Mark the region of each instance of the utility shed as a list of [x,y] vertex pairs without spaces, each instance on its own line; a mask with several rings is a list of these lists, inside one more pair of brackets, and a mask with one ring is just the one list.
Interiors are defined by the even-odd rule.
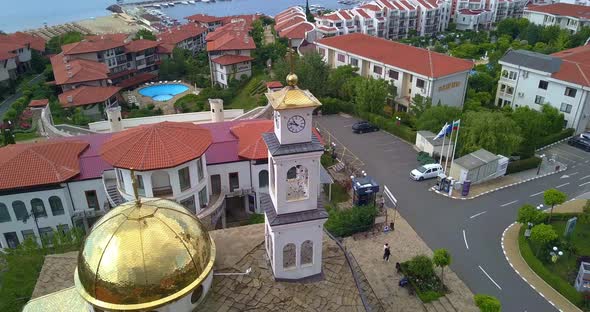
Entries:
[[501,157],[493,154],[485,149],[481,149],[471,153],[455,160],[451,166],[450,175],[462,183],[466,180],[470,180],[472,184],[479,183],[496,177],[496,175],[498,168],[498,162]]
[[448,138],[442,138],[435,140],[436,134],[426,130],[422,130],[417,132],[415,145],[419,150],[427,153],[431,156],[444,154],[441,152],[443,145],[443,139],[444,139],[444,153],[449,153],[448,149],[450,145],[452,153],[452,147],[453,141]]

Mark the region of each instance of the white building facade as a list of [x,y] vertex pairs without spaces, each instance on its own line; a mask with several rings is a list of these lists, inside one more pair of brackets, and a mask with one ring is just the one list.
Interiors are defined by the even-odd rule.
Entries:
[[590,127],[590,100],[589,96],[590,86],[585,78],[583,70],[586,66],[577,60],[590,53],[590,47],[584,46],[560,52],[549,56],[533,52],[520,50],[508,52],[499,62],[502,66],[501,76],[498,86],[495,102],[499,107],[508,106],[515,107],[526,106],[540,110],[545,103],[557,108],[564,115],[567,128],[574,128],[576,133],[582,132]]
[[572,33],[576,33],[583,27],[590,26],[590,6],[565,3],[554,3],[556,4],[542,5],[531,5],[525,8],[523,16],[525,18],[534,24],[544,26],[552,26],[556,25],[563,29],[567,30]]

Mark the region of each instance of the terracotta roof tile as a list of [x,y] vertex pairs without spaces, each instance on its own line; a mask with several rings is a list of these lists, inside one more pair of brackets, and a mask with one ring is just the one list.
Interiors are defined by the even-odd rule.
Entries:
[[275,25],[274,27],[275,31],[279,32],[290,27],[306,22],[305,18],[298,15],[291,18],[283,20],[282,22]]
[[44,39],[38,36],[32,34],[21,32],[18,32],[7,35],[0,35],[0,43],[11,43],[20,45],[24,46],[28,44],[30,48],[41,52],[45,52],[45,45],[46,43]]
[[71,107],[89,105],[103,102],[115,95],[120,91],[121,87],[107,86],[102,87],[94,86],[81,86],[70,90],[60,93],[58,97],[62,107],[66,108]]
[[338,12],[345,20],[349,20],[353,18],[353,16],[349,14],[346,10],[339,10]]
[[117,84],[116,86],[122,89],[124,89],[141,84],[142,83],[152,80],[158,77],[158,75],[156,74],[150,73],[144,72],[146,73],[140,73],[125,80]]
[[563,60],[560,67],[559,71],[552,74],[552,77],[558,79],[574,83],[585,86],[590,86],[590,46],[586,45],[566,50],[552,54],[552,56],[557,57]]
[[207,23],[221,22],[223,18],[204,14],[196,14],[189,16],[185,17],[185,19],[189,20],[194,22]]
[[[381,8],[378,6],[377,5],[368,3],[363,5],[359,7],[362,8],[377,12],[381,11]],[[419,1],[421,0],[417,0]]]
[[0,61],[9,60],[7,59],[16,58],[17,56],[17,55],[13,53],[5,51],[1,51],[0,49]]
[[211,52],[212,51],[242,50],[252,50],[256,49],[256,47],[253,39],[249,36],[247,32],[237,33],[232,33],[228,32],[217,38],[207,42],[207,51]]
[[283,88],[283,84],[279,81],[271,81],[266,83],[266,87],[269,88],[273,89],[276,88]]
[[107,66],[103,63],[82,59],[68,59],[70,58],[60,53],[51,57],[50,59],[52,66],[56,84],[59,85],[82,82],[109,79],[108,75],[109,71]]
[[138,40],[135,40],[130,42],[125,45],[125,48],[126,52],[138,52],[152,48],[158,47],[158,43],[159,42],[151,40],[142,39]]
[[457,58],[434,52],[426,49],[418,48],[396,42],[358,33],[326,38],[319,40],[318,44],[341,50],[396,67],[429,77],[439,77],[470,70],[473,66],[473,62],[466,60]]
[[85,37],[87,38],[82,41],[64,45],[62,46],[62,50],[64,55],[70,55],[81,54],[104,51],[115,48],[124,46],[125,44],[124,40],[125,39],[121,40],[122,36],[114,35],[92,36]]
[[268,149],[262,137],[261,133],[272,132],[274,127],[272,120],[260,120],[252,122],[238,124],[230,129],[231,133],[237,137],[239,141],[238,148],[238,156],[245,158],[255,160],[268,158]]
[[49,102],[49,100],[47,99],[40,99],[38,100],[31,100],[31,101],[28,106],[31,107],[46,107]]
[[315,27],[311,23],[305,22],[287,29],[286,29],[278,34],[282,37],[285,37],[291,39],[304,39],[307,32],[312,31]]
[[232,55],[228,54],[212,59],[211,61],[218,64],[223,65],[230,65],[244,62],[248,62],[254,60],[252,57],[244,55]]
[[367,14],[365,10],[361,8],[358,8],[354,10],[358,15],[363,17],[366,18],[370,18],[370,15]]
[[530,5],[525,8],[525,11],[529,11],[545,13],[562,16],[568,16],[580,18],[585,19],[590,19],[590,6],[579,5],[564,3],[553,3],[555,4],[543,5]]
[[80,170],[78,156],[88,147],[88,143],[77,141],[72,142],[50,142],[10,145],[6,147],[0,148],[0,178],[0,189],[13,189],[41,185],[46,185],[60,183],[69,179],[79,174]]
[[191,123],[162,122],[160,123],[137,127],[114,134],[102,147],[101,152],[102,157],[114,167],[132,169],[143,171],[174,167],[200,157],[208,148],[212,142],[211,133],[206,129]]
[[157,35],[158,41],[163,43],[175,45],[190,38],[196,37],[202,34],[206,34],[207,28],[198,25],[193,23],[189,23],[184,25],[172,27],[165,31]]

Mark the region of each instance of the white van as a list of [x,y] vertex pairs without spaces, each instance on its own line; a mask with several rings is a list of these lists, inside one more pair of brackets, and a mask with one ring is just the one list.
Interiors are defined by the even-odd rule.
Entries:
[[412,170],[410,173],[410,177],[414,180],[421,181],[426,179],[435,178],[441,174],[443,173],[443,169],[441,165],[439,164],[427,164]]

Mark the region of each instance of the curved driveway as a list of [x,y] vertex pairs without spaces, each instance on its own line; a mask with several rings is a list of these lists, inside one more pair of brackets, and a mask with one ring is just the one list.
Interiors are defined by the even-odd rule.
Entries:
[[[505,228],[515,221],[518,208],[523,204],[528,203],[535,205],[542,203],[542,191],[557,186],[571,198],[583,193],[590,191],[590,180],[590,164],[585,162],[584,157],[565,154],[571,160],[567,171],[502,190],[471,200],[459,200],[449,199],[427,190],[435,181],[416,182],[409,179],[409,171],[417,166],[416,151],[408,144],[396,137],[382,131],[360,135],[352,134],[350,127],[356,120],[334,115],[316,117],[317,125],[324,131],[322,135],[327,139],[325,129],[337,139],[336,144],[340,147],[344,146],[359,158],[364,164],[363,168],[382,185],[387,185],[397,199],[400,212],[432,249],[447,248],[453,256],[452,268],[470,288],[475,293],[483,293],[495,296],[501,300],[504,311],[556,311],[556,309],[543,298],[517,275],[505,259],[500,243],[502,234]],[[560,161],[569,162],[561,157]]]

